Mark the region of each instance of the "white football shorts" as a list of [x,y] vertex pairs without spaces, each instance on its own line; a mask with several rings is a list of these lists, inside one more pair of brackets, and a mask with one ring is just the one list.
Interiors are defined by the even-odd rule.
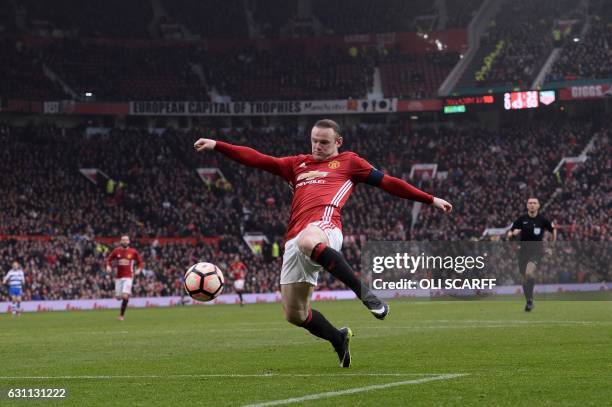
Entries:
[[239,280],[235,280],[233,286],[235,291],[238,292],[242,292],[244,289],[245,284],[245,280],[243,279],[237,279]]
[[116,297],[120,297],[124,294],[126,294],[131,295],[132,291],[133,278],[127,277],[123,277],[125,278],[116,278],[115,281],[115,295]]
[[[297,242],[302,232],[287,242],[286,241],[281,272],[280,284],[288,284],[300,282],[306,282],[316,287],[318,277],[318,273],[322,270],[322,266],[315,262],[299,250]],[[321,221],[308,224],[320,227],[328,237],[330,247],[336,250],[340,251],[342,247],[343,237],[341,230],[331,223]]]

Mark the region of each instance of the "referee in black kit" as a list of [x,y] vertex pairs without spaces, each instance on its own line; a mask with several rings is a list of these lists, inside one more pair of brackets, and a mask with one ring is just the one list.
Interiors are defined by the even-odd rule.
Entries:
[[[540,204],[538,199],[532,197],[527,200],[527,214],[520,217],[514,221],[508,233],[509,239],[520,234],[520,241],[527,242],[542,242],[545,230],[552,233],[552,241],[556,241],[557,237],[557,232],[555,227],[550,221],[539,214]],[[523,291],[527,302],[524,310],[528,312],[534,308],[533,299],[533,294],[535,282],[535,274],[539,261],[543,254],[543,250],[542,243],[530,243],[521,245],[518,258],[519,270],[523,278]]]

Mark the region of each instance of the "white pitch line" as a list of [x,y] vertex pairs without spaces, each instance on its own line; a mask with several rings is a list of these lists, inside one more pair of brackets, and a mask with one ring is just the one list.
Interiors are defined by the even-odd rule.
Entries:
[[344,395],[360,393],[369,391],[385,389],[400,386],[425,383],[434,381],[447,380],[467,375],[465,374],[446,374],[437,376],[423,378],[377,385],[373,385],[362,387],[352,388],[344,390],[338,391],[319,393],[293,398],[272,401],[254,404],[245,405],[242,407],[262,407],[282,405],[302,402],[307,401],[335,397]]
[[174,378],[261,378],[284,377],[339,377],[343,376],[352,377],[384,377],[391,376],[395,377],[400,376],[433,376],[437,377],[442,374],[436,373],[356,373],[302,374],[287,374],[264,373],[260,374],[193,374],[171,375],[90,375],[68,376],[0,376],[0,380],[31,380],[74,379],[78,380],[83,379],[91,379],[95,380],[102,379],[106,380],[115,379],[154,379],[159,378],[163,379]]

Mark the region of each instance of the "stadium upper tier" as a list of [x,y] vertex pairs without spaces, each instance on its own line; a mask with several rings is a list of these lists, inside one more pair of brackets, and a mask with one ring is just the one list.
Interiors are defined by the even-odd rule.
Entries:
[[47,100],[68,99],[81,99],[87,95],[98,101],[161,100],[209,100],[211,94],[230,96],[234,100],[327,100],[353,98],[365,98],[373,89],[375,68],[380,66],[380,79],[385,97],[426,97],[434,95],[440,85],[459,57],[457,52],[432,53],[426,52],[410,53],[398,48],[355,47],[350,45],[312,46],[306,53],[299,43],[271,48],[260,48],[248,43],[206,50],[201,44],[188,43],[146,46],[73,40],[51,40],[47,41],[0,39],[0,55],[5,63],[0,67],[0,71],[8,80],[0,82],[0,95],[15,99]]
[[[0,82],[0,95],[5,98],[36,100],[81,99],[104,101],[148,100],[208,100],[219,95],[238,100],[295,100],[362,98],[374,90],[379,77],[384,97],[423,98],[434,96],[465,50],[467,26],[483,4],[483,0],[453,1],[345,0],[330,2],[316,0],[206,1],[185,0],[181,2],[141,0],[131,2],[59,0],[53,4],[32,0],[17,3],[6,0],[0,0],[0,72],[6,80]],[[484,33],[477,51],[455,89],[531,86],[555,47],[562,49],[544,76],[546,83],[567,80],[611,78],[612,15],[605,0],[594,0],[587,3],[568,0],[504,1]],[[462,46],[450,46],[444,41],[431,49],[410,45],[396,33],[418,32],[423,43],[426,34],[461,27]],[[367,33],[381,33],[381,37],[367,46],[360,42]],[[342,44],[329,42],[330,37],[342,39]],[[300,38],[309,38],[306,42],[290,42]]]
[[116,0],[100,2],[92,0],[57,0],[52,4],[35,0],[26,0],[15,3],[8,0],[1,0],[0,25],[8,30],[59,37],[102,38],[245,38],[310,37],[315,36],[418,31],[466,27],[484,0],[461,1],[447,0],[435,2],[427,0],[410,1],[398,0],[346,0],[326,1],[268,0],[254,1],[232,0],[192,0],[170,1],[139,0],[127,2]]

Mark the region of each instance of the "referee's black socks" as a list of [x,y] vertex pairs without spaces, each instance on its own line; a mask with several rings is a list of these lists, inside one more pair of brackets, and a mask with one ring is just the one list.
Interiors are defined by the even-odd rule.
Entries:
[[535,279],[531,278],[525,278],[525,280],[522,286],[523,286],[524,295],[526,300],[528,301],[533,300],[533,295],[535,283]]
[[311,255],[311,259],[324,267],[329,273],[342,282],[354,292],[359,299],[366,301],[374,296],[363,282],[355,276],[354,272],[341,253],[323,243],[319,243],[314,248]]

